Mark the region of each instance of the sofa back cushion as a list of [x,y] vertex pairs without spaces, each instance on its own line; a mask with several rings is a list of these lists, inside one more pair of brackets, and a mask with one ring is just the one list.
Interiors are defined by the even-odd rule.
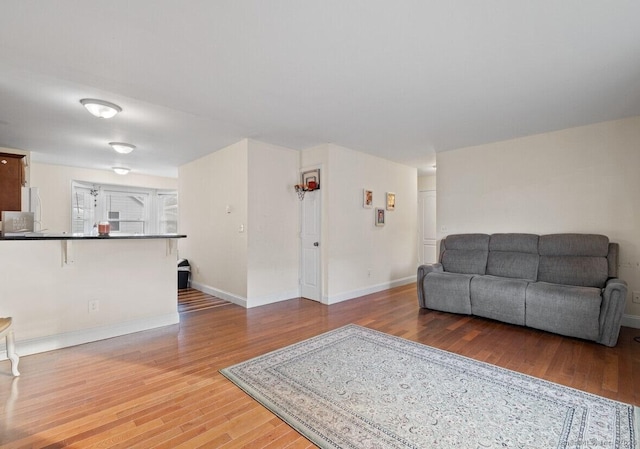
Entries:
[[489,251],[489,235],[485,234],[454,234],[446,237],[441,243],[441,251],[440,260],[445,271],[454,273],[469,274],[480,274],[482,275],[486,273],[487,260]]
[[609,276],[609,264],[608,260],[609,242],[607,236],[591,234],[552,234],[540,236],[539,241],[539,248],[540,260],[538,274],[538,281],[579,286],[603,288]]
[[523,279],[535,281],[537,278],[539,262],[538,247],[539,236],[532,234],[494,234],[490,236],[489,251],[486,274],[503,277]]

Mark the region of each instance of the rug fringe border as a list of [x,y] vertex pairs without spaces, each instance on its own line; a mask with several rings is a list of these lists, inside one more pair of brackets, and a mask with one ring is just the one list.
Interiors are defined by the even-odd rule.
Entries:
[[635,445],[634,449],[640,449],[640,407],[634,406],[634,430],[633,428],[634,433]]
[[230,371],[233,367],[232,365],[231,367],[220,369],[219,373],[229,380],[237,387],[244,392],[251,398],[255,400],[269,411],[278,417],[287,425],[314,444],[318,445],[321,448],[333,447],[338,448],[336,445],[326,446],[332,442],[320,438],[320,433],[313,434],[305,432],[305,427],[297,425],[297,421],[294,416],[283,412],[281,413],[279,408],[273,406],[269,400],[264,398],[262,394],[251,388],[244,388],[238,378]]

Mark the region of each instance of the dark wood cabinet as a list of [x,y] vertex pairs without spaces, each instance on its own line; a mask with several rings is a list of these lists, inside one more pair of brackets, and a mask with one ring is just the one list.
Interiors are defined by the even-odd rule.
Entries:
[[25,170],[23,161],[24,155],[3,153],[0,153],[0,211],[21,211],[21,187],[23,187],[25,180]]

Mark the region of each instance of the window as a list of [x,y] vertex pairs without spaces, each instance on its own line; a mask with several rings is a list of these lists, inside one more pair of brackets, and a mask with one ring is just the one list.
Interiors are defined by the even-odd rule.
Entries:
[[178,202],[177,195],[174,191],[173,193],[158,193],[158,201],[159,221],[158,219],[159,227],[159,233],[163,234],[168,233],[177,233],[178,231],[177,225],[178,219]]
[[109,221],[112,233],[143,234],[154,234],[177,233],[178,204],[176,191],[172,191],[125,186],[121,186],[73,181],[72,186],[72,233],[92,234],[94,226],[101,221]]

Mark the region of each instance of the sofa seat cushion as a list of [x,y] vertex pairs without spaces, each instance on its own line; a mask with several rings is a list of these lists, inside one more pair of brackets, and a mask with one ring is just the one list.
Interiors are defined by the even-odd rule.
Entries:
[[470,283],[473,275],[442,272],[430,272],[424,277],[423,286],[424,290],[425,304],[427,308],[454,313],[467,314],[471,314],[470,293]]
[[597,340],[599,333],[599,319],[601,303],[601,289],[596,288],[562,285],[543,282],[529,283],[526,292],[525,304],[526,310],[525,325],[531,327],[564,335],[591,340]]
[[525,295],[527,286],[530,282],[520,279],[510,279],[493,276],[476,276],[471,280],[470,289],[472,314],[513,324],[521,325],[525,325]]

